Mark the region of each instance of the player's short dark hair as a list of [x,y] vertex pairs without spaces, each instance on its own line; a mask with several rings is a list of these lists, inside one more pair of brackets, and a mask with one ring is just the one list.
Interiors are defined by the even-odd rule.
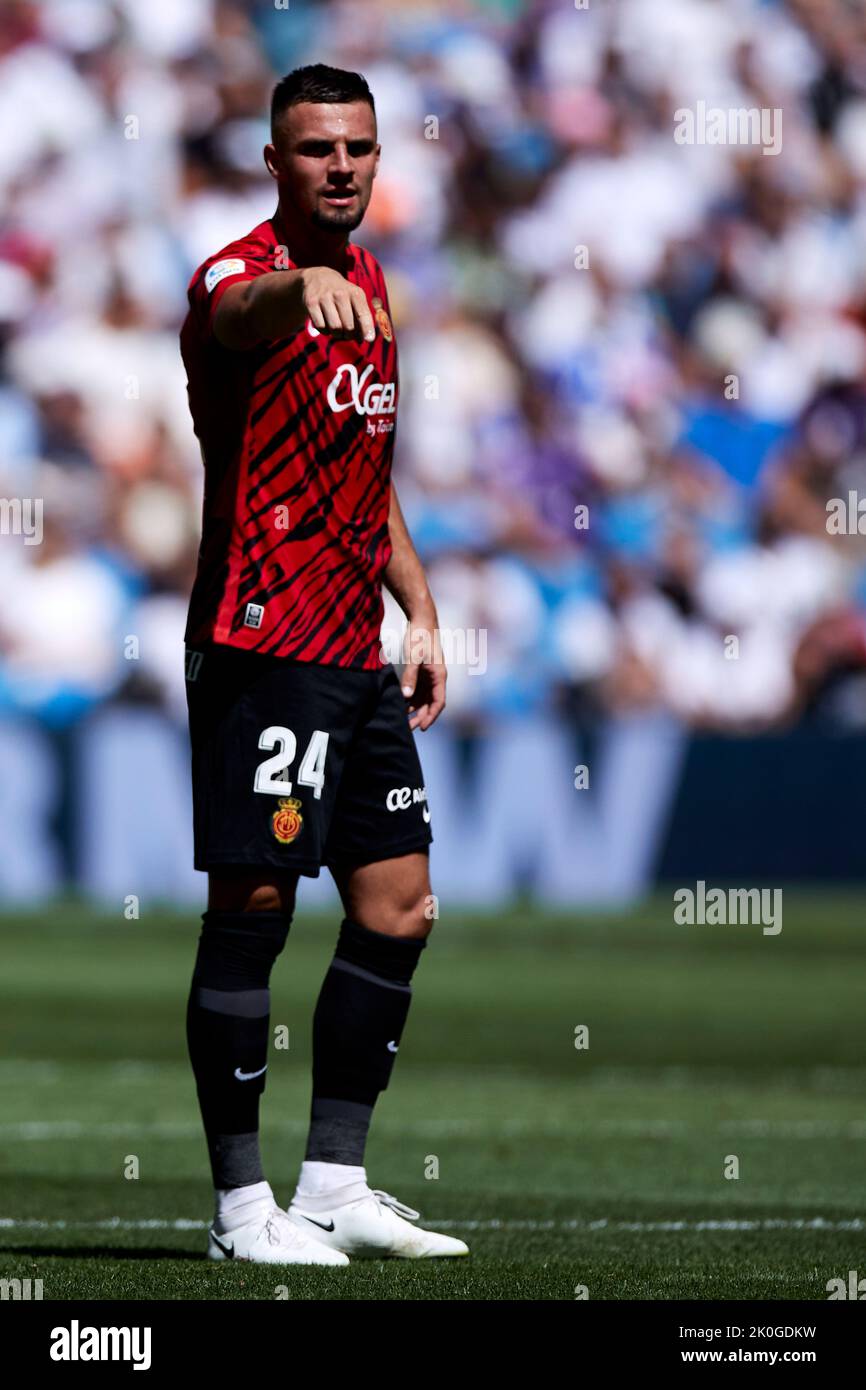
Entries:
[[375,114],[375,106],[373,96],[364,77],[358,73],[331,67],[323,64],[312,64],[294,69],[279,81],[273,91],[271,105],[271,125],[272,133],[279,118],[288,107],[301,103],[340,104],[362,101],[367,102]]

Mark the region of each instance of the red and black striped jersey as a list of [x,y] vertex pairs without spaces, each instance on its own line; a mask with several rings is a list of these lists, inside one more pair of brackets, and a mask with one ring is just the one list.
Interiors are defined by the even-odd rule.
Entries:
[[216,340],[212,327],[216,306],[229,286],[275,270],[294,269],[277,214],[205,261],[193,275],[188,289],[189,311],[181,332],[181,350],[188,377],[188,400],[205,467],[202,541],[186,630],[187,643],[209,641],[313,663],[369,669],[380,668],[381,580],[391,552],[388,527],[391,470],[398,391],[397,353],[383,272],[367,250],[349,242],[346,277],[365,290],[377,326],[374,342],[342,340],[317,331],[309,320],[302,329],[244,352],[226,349]]

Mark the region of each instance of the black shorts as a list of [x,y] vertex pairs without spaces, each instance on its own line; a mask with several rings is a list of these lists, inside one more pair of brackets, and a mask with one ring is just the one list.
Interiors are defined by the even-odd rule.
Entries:
[[204,871],[226,865],[273,866],[317,878],[321,865],[362,864],[426,849],[432,840],[425,787],[405,701],[393,665],[371,672],[303,663],[217,645],[186,649],[186,683],[192,751],[195,868]]

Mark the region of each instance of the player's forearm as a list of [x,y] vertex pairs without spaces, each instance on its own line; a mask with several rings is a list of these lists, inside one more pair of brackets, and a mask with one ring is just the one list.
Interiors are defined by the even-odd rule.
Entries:
[[391,557],[384,573],[384,583],[410,621],[435,627],[437,620],[435,605],[422,564],[411,539],[397,497],[396,491],[392,483],[389,519],[389,531],[392,548]]
[[302,328],[308,316],[314,328],[319,331],[362,336],[365,341],[372,342],[375,337],[375,325],[364,290],[329,266],[314,266],[287,271],[265,273],[251,281],[229,287],[223,295],[214,319],[214,331],[218,341],[227,348],[249,348],[261,342],[277,340],[293,334]]
[[306,316],[302,270],[287,270],[267,273],[245,283],[230,287],[224,295],[215,315],[214,332],[222,345],[231,348],[248,348],[264,341],[271,341],[287,336],[303,327]]

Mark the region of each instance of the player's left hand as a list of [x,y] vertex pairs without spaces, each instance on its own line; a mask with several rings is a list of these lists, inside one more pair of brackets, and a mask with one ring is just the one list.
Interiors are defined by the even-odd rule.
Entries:
[[429,626],[410,622],[404,646],[407,659],[401,678],[401,685],[410,713],[410,728],[424,731],[432,725],[445,707],[447,671],[441,652],[438,631],[434,624]]

